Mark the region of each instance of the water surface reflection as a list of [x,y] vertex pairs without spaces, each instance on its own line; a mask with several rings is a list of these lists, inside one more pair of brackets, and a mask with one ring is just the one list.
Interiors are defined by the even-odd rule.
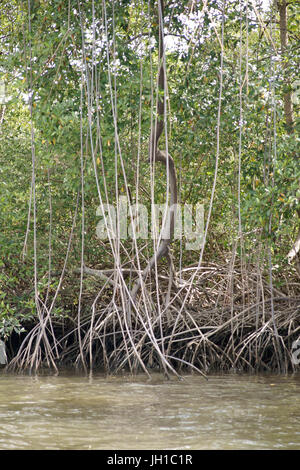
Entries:
[[300,449],[300,376],[282,376],[220,375],[210,376],[208,381],[199,376],[186,376],[184,382],[173,379],[167,382],[160,374],[154,374],[150,382],[145,376],[131,377],[108,377],[98,374],[88,377],[66,373],[58,376],[42,376],[34,377],[0,373],[0,449],[285,449]]

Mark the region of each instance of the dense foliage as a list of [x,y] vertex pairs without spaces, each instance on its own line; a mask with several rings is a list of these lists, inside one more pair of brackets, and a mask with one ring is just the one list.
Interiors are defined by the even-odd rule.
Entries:
[[[46,301],[53,298],[70,241],[65,280],[56,299],[53,315],[76,317],[80,279],[72,271],[81,264],[82,238],[84,234],[84,258],[87,266],[102,269],[114,266],[110,243],[96,238],[98,196],[115,204],[118,195],[127,194],[133,203],[137,196],[148,208],[151,201],[150,169],[148,159],[148,143],[155,100],[158,48],[156,2],[141,0],[117,0],[106,2],[68,0],[2,0],[1,5],[1,77],[2,91],[0,144],[0,337],[7,338],[14,331],[19,332],[36,317],[34,291],[34,254],[36,250],[38,291],[40,298]],[[219,148],[218,173],[204,259],[217,262],[229,259],[233,250],[249,264],[260,260],[268,275],[269,265],[265,254],[270,250],[276,285],[280,286],[283,274],[296,275],[295,267],[287,265],[287,255],[297,235],[299,220],[297,212],[300,173],[298,146],[299,86],[299,3],[295,0],[289,1],[287,8],[288,45],[284,49],[281,43],[278,2],[267,8],[256,1],[210,0],[204,14],[203,2],[166,0],[164,13],[168,94],[167,99],[167,145],[176,163],[181,202],[190,204],[203,203],[207,218],[216,167],[217,144]],[[179,241],[174,241],[175,265],[187,265],[199,260],[199,251],[184,251]],[[156,171],[155,201],[163,204],[166,194],[165,173],[159,166]],[[293,103],[293,129],[287,128],[283,99],[288,93]],[[120,254],[122,264],[128,262],[133,253],[132,240],[126,240]],[[87,279],[84,285],[85,296],[96,291],[95,280]],[[221,77],[222,87],[219,143],[216,136]],[[146,260],[151,255],[151,242],[143,252]],[[34,242],[34,202],[36,207],[36,246]]]

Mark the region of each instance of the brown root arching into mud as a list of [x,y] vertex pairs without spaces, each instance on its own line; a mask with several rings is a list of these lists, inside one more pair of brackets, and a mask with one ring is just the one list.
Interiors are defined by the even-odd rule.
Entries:
[[[172,287],[170,300],[166,306],[164,302],[169,289],[168,278],[160,278],[158,303],[154,301],[153,293],[157,287],[154,281],[149,280],[143,292],[138,294],[136,299],[138,314],[134,315],[132,329],[128,328],[121,301],[116,296],[113,301],[108,286],[102,293],[82,314],[79,339],[76,321],[60,321],[53,325],[56,335],[52,334],[49,328],[44,328],[46,347],[40,346],[38,353],[33,349],[34,339],[40,330],[37,325],[29,333],[15,356],[8,365],[8,369],[19,370],[38,366],[59,367],[65,365],[91,370],[97,368],[114,374],[126,369],[132,373],[143,372],[151,376],[151,370],[160,370],[167,375],[174,374],[179,376],[181,372],[194,371],[203,374],[218,370],[285,372],[297,371],[299,367],[293,359],[293,344],[300,336],[300,285],[288,278],[281,290],[274,287],[271,292],[268,281],[264,279],[261,272],[254,267],[246,272],[238,267],[233,268],[230,264],[219,266],[211,263],[199,268],[191,266],[176,274],[181,280],[180,286]],[[191,271],[199,269],[190,286]],[[271,302],[275,311],[276,332],[274,328]],[[189,289],[189,298],[185,301],[186,289]]]

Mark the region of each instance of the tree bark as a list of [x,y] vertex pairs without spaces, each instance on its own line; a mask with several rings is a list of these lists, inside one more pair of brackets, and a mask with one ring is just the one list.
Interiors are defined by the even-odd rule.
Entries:
[[[131,293],[131,302],[134,302],[142,283],[158,261],[166,255],[171,270],[171,264],[170,258],[169,247],[173,238],[176,212],[177,198],[177,182],[174,161],[170,154],[164,151],[158,150],[158,142],[164,129],[165,123],[165,115],[164,111],[165,105],[165,67],[164,63],[165,59],[164,40],[164,4],[163,0],[158,0],[158,17],[159,39],[159,63],[158,86],[156,109],[156,115],[155,124],[151,131],[149,142],[149,158],[150,164],[157,162],[161,162],[165,166],[167,175],[169,174],[170,199],[169,212],[167,219],[166,226],[162,227],[162,231],[167,230],[168,237],[162,238],[156,252],[149,261],[140,278],[136,280]],[[129,323],[131,323],[131,307],[129,304],[129,310],[127,318]]]
[[[283,70],[285,70],[287,65],[287,59],[285,58],[285,54],[287,47],[288,42],[287,25],[287,4],[286,0],[282,0],[278,3],[278,7],[280,18],[279,25],[280,23],[280,36],[281,48],[282,62]],[[294,129],[292,99],[292,95],[291,91],[286,91],[283,96],[284,102],[284,112],[286,124],[287,132],[292,135]],[[290,82],[289,78],[286,78],[286,83],[289,88],[290,86]]]

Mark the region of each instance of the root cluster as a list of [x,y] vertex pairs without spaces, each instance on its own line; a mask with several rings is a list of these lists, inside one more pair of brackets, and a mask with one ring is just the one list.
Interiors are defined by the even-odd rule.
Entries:
[[[37,368],[44,365],[57,368],[61,365],[77,366],[88,370],[99,368],[115,373],[125,369],[134,373],[143,371],[150,376],[152,369],[163,371],[166,375],[173,374],[179,375],[183,371],[195,371],[204,375],[208,372],[219,370],[288,372],[298,370],[293,354],[293,344],[300,336],[300,308],[299,283],[287,279],[281,283],[281,288],[271,287],[258,269],[215,265],[211,264],[200,268],[192,266],[177,273],[171,288],[167,276],[147,280],[136,299],[132,309],[132,324],[128,325],[124,297],[125,281],[113,289],[102,290],[93,302],[81,309],[81,315],[71,321],[56,322],[50,317],[40,318],[38,324],[30,330],[8,367],[14,369]],[[89,303],[87,298],[83,297],[85,304]]]

